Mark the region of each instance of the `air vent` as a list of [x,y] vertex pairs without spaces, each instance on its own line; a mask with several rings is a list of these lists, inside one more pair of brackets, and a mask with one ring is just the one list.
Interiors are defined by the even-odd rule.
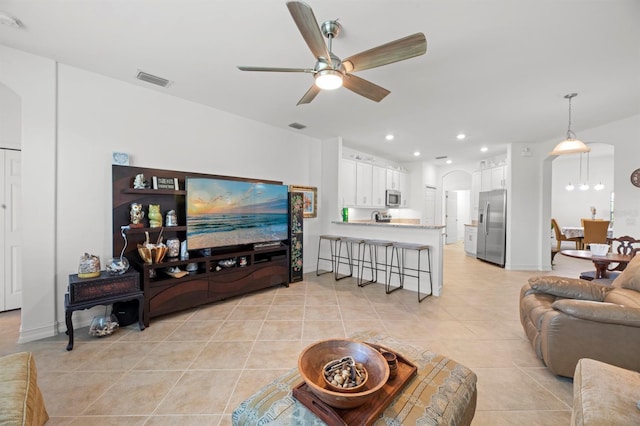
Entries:
[[140,71],[139,71],[136,77],[137,79],[156,85],[163,87],[167,87],[172,83],[169,80]]
[[439,156],[434,158],[437,160],[439,160],[448,158],[448,156]]
[[298,123],[294,122],[288,125],[288,126],[293,128],[296,129],[300,130],[305,128],[308,126]]

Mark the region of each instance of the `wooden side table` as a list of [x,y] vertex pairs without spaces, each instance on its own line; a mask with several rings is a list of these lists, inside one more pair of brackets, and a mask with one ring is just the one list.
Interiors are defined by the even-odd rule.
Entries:
[[65,311],[65,319],[69,341],[66,349],[69,351],[73,349],[74,339],[72,316],[73,311],[88,309],[98,305],[108,305],[118,302],[128,301],[134,299],[138,300],[138,321],[141,332],[145,327],[143,321],[144,299],[144,293],[140,288],[139,273],[131,270],[121,275],[111,275],[104,271],[96,278],[80,278],[75,274],[69,276],[69,287],[64,299]]

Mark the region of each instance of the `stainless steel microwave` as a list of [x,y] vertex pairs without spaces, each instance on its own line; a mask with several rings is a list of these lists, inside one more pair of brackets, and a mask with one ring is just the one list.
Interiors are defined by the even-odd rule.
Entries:
[[388,207],[400,207],[401,205],[401,192],[396,190],[386,190],[386,195],[385,199],[386,199],[385,205]]

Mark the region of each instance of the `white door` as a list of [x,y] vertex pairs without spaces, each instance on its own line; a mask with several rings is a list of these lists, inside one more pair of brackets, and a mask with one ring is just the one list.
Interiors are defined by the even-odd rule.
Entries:
[[0,174],[0,263],[2,266],[0,276],[2,283],[0,287],[0,311],[16,309],[21,308],[22,294],[22,282],[21,267],[22,257],[20,215],[21,199],[21,152],[12,150],[0,149],[0,163],[2,167]]
[[446,191],[446,211],[445,213],[446,217],[445,221],[446,227],[446,244],[453,244],[457,242],[457,228],[458,224],[457,203],[457,195],[455,191]]

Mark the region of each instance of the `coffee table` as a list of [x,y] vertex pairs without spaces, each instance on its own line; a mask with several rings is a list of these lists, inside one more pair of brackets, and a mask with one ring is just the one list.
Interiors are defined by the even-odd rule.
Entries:
[[608,253],[604,256],[597,256],[592,254],[590,250],[563,250],[559,253],[566,256],[581,259],[590,260],[594,263],[596,271],[595,278],[598,279],[608,278],[608,266],[613,263],[627,264],[632,259],[632,255],[627,255],[615,253]]

